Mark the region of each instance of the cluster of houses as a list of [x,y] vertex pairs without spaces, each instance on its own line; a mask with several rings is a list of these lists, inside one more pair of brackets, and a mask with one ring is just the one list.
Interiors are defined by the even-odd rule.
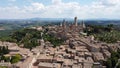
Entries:
[[[18,63],[12,64],[8,62],[0,62],[0,66],[7,66],[13,68],[106,68],[106,66],[103,66],[103,62],[107,60],[111,55],[111,51],[117,50],[118,46],[120,46],[120,45],[116,43],[117,44],[108,44],[100,42],[95,41],[93,36],[89,37],[85,36],[82,36],[87,34],[83,33],[80,32],[82,32],[85,27],[85,25],[83,22],[82,25],[78,25],[77,22],[77,17],[75,17],[74,23],[71,25],[66,25],[66,23],[64,20],[63,23],[59,26],[47,26],[48,30],[49,29],[48,33],[57,37],[59,37],[66,40],[62,45],[58,46],[55,49],[53,46],[49,41],[44,41],[44,39],[41,39],[40,41],[41,45],[34,48],[31,50],[25,48],[19,47],[23,45],[18,46],[16,43],[5,42],[1,42],[0,40],[0,46],[8,46],[8,48],[10,51],[10,53],[5,55],[6,56],[12,56],[16,54],[20,54],[22,57],[20,61]],[[34,29],[42,30],[44,28],[40,27],[36,27],[38,28],[32,27]],[[81,35],[79,34],[83,34]]]

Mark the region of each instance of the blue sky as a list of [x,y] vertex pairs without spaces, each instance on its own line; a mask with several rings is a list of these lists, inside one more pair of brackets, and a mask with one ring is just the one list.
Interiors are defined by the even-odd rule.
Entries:
[[[52,0],[1,0],[0,2],[0,6],[3,7],[12,5],[16,5],[21,7],[24,6],[20,4],[28,5],[32,3],[33,2],[37,2],[45,4],[43,5],[48,5],[52,4]],[[97,1],[99,0],[64,0],[62,1],[66,3],[69,2],[77,2],[83,5],[93,3],[91,2]]]
[[119,8],[120,6],[120,0],[0,0],[0,19],[17,19],[32,18],[36,17],[45,18],[74,18],[72,17],[76,16],[81,19],[99,19],[103,18],[110,19],[119,19],[120,17],[120,12],[119,14],[120,10]]

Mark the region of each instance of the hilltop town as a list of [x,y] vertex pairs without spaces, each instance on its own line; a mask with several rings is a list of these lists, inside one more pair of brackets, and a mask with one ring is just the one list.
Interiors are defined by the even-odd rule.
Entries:
[[[9,53],[4,55],[5,56],[13,56],[17,54],[18,54],[22,57],[20,61],[16,63],[12,64],[9,62],[2,61],[0,62],[0,66],[6,66],[10,68],[106,68],[106,66],[104,64],[105,61],[107,61],[107,59],[111,57],[111,52],[113,51],[117,51],[120,47],[119,42],[112,44],[107,43],[96,40],[94,36],[93,35],[87,36],[87,33],[84,33],[83,29],[87,28],[83,20],[80,24],[78,24],[77,19],[77,17],[75,17],[73,23],[69,23],[65,20],[59,25],[49,26],[41,27],[43,26],[36,27],[32,27],[29,29],[35,29],[39,31],[41,31],[41,39],[38,40],[39,44],[40,42],[39,46],[37,46],[31,49],[32,50],[25,48],[22,47],[24,44],[19,45],[19,47],[17,43],[15,43],[2,41],[0,42],[0,46],[7,46],[10,52]],[[43,37],[45,33],[42,32],[46,31],[46,34],[48,34],[55,37],[59,39],[63,39],[65,41],[59,46],[55,46],[49,41],[44,39],[44,37]]]

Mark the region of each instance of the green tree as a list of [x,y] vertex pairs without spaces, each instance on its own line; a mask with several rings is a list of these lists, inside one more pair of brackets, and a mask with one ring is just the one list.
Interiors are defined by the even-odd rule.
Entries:
[[16,63],[20,61],[21,57],[19,54],[15,54],[17,55],[11,57],[11,63]]
[[0,68],[9,68],[5,66],[4,66],[0,66]]
[[106,63],[107,65],[106,64],[107,68],[112,68],[112,64],[111,59],[108,59]]
[[117,67],[115,68],[120,68],[120,62]]

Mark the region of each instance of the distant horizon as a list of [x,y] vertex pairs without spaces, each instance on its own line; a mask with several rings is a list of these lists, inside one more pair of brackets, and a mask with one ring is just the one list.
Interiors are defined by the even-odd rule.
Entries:
[[[58,20],[63,20],[64,19],[69,20],[73,20],[74,18],[75,17],[71,18],[49,18],[45,17],[47,18],[35,17],[33,18],[15,18],[17,19],[11,18],[3,18],[5,19],[0,18],[0,20],[32,20],[35,19],[33,20],[37,19],[35,20],[40,19],[42,20],[45,19]],[[120,20],[120,19],[114,19],[102,18],[93,18],[85,19],[81,19],[77,17],[79,21],[80,20]]]

